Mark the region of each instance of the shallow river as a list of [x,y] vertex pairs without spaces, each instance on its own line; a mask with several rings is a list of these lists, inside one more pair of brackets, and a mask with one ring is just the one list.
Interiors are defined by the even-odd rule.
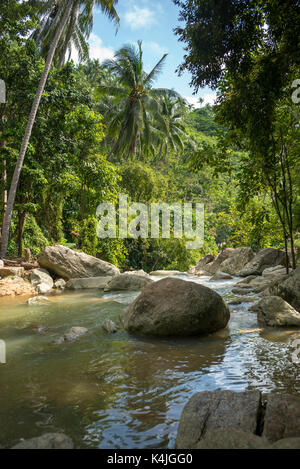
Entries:
[[[133,293],[104,294],[95,290],[50,296],[51,304],[40,306],[28,306],[25,298],[11,299],[0,299],[0,339],[5,340],[7,348],[7,364],[0,364],[0,446],[9,447],[23,438],[30,438],[48,432],[64,432],[73,438],[77,447],[120,448],[173,448],[179,419],[183,406],[194,392],[219,388],[239,391],[256,388],[265,393],[274,390],[296,394],[300,391],[299,365],[292,363],[292,339],[296,331],[262,330],[257,323],[256,314],[248,312],[249,303],[231,307],[231,320],[227,329],[206,337],[186,339],[154,340],[133,337],[122,331],[110,336],[102,330],[101,323],[107,318],[117,321],[120,314],[137,294]],[[196,281],[216,290],[228,301],[232,296],[231,289],[236,280],[211,282],[206,277],[199,278],[182,274],[181,278]],[[89,328],[89,334],[72,343],[55,346],[52,342],[72,326],[83,326]],[[31,325],[45,325],[49,329],[44,332],[35,332]]]

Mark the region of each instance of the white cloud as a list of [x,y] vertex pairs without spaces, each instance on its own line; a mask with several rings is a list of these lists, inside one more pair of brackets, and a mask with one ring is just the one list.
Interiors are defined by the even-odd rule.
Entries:
[[199,101],[200,97],[199,96],[186,96],[185,98],[187,102],[195,107],[196,109],[204,106],[207,104],[214,105],[214,103],[216,99],[216,93],[212,92],[208,92],[210,93],[206,93],[202,96],[201,97],[203,99],[203,103],[200,103]]
[[188,103],[192,105],[196,108],[200,108],[201,106],[201,104],[199,102],[199,97],[193,96],[186,96],[185,98]]
[[131,10],[127,11],[124,15],[125,22],[128,24],[131,29],[136,29],[148,27],[155,23],[156,22],[155,17],[155,13],[148,8],[147,7],[143,7],[141,8],[136,5],[131,6]]
[[106,47],[103,46],[103,42],[101,38],[95,34],[91,33],[89,41],[90,46],[89,53],[91,59],[97,59],[101,62],[107,59],[112,59],[114,56],[114,51],[112,48]]
[[146,49],[156,55],[162,56],[163,55],[166,53],[168,53],[168,49],[165,47],[161,46],[157,43],[153,41],[145,41],[147,42],[143,42],[143,47],[144,51]]
[[[106,47],[103,46],[103,42],[101,38],[92,32],[89,39],[89,55],[90,59],[97,59],[101,62],[107,59],[112,59],[114,56],[114,51],[112,48]],[[72,51],[71,58],[77,65],[79,62],[78,53],[73,44],[72,46]]]
[[210,93],[206,93],[202,96],[203,102],[202,106],[205,106],[207,104],[214,105],[217,97],[216,93],[212,92],[208,92]]

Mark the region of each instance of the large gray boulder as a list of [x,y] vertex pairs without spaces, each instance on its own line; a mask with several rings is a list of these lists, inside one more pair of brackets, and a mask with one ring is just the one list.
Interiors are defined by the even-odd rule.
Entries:
[[276,282],[273,286],[271,286],[268,293],[272,295],[280,296],[282,298],[286,301],[298,311],[300,312],[300,266],[298,266],[285,280]]
[[218,390],[213,392],[207,391],[195,394],[185,406],[181,416],[177,434],[176,445],[176,449],[190,449],[197,448],[200,440],[204,438],[208,432],[213,431],[222,430],[225,434],[228,428],[234,428],[251,434],[255,434],[260,411],[261,401],[261,395],[259,391],[254,390],[241,393],[237,393],[225,390]]
[[65,246],[59,245],[45,247],[47,248],[39,255],[38,260],[39,265],[65,279],[78,278],[83,278],[120,275],[119,269],[115,266],[111,264],[84,253],[72,250]]
[[73,449],[74,445],[72,439],[66,435],[61,433],[49,433],[38,437],[27,440],[22,441],[13,447],[12,449]]
[[201,274],[204,270],[205,272],[205,266],[210,263],[214,261],[215,258],[216,257],[210,254],[205,255],[207,256],[202,257],[198,263],[193,267],[189,269],[188,273],[194,275],[198,275],[199,271]]
[[234,248],[226,248],[218,255],[216,259],[209,263],[204,266],[204,270],[212,274],[213,275],[220,270],[224,270],[221,268],[221,264],[233,254],[235,250]]
[[221,296],[212,290],[196,283],[174,278],[166,278],[148,285],[128,308],[127,308],[122,316],[122,320],[124,327],[129,333],[154,336],[193,336],[203,334],[211,333],[226,327],[230,317],[229,309]]
[[112,278],[107,284],[104,289],[105,292],[114,291],[137,291],[142,290],[146,286],[154,282],[149,276],[144,274],[132,273],[130,272],[126,273],[126,272],[118,276]]
[[65,287],[68,290],[95,289],[104,289],[104,288],[107,284],[113,277],[111,276],[106,276],[102,277],[79,278],[70,279],[66,284]]
[[284,251],[278,249],[270,248],[266,248],[256,254],[254,258],[248,263],[238,272],[238,276],[245,277],[251,275],[261,275],[265,269],[279,265],[286,266],[286,255]]
[[300,438],[300,396],[272,393],[268,395],[266,411],[264,421],[263,437],[272,442],[283,439],[290,438]]
[[299,448],[300,438],[300,396],[272,393],[266,396],[268,400],[263,405],[260,391],[255,390],[238,393],[230,391],[217,390],[212,392],[206,391],[195,394],[188,402],[184,408],[180,419],[176,442],[176,449],[238,449],[255,448],[259,449],[266,448]]
[[251,275],[246,277],[241,281],[239,281],[234,287],[233,292],[234,294],[237,290],[244,289],[253,293],[258,293],[262,296],[266,296],[273,285],[277,284],[278,281],[282,282],[284,280],[288,278],[285,267],[280,266],[276,266],[278,267],[265,269],[261,275]]
[[257,312],[257,318],[259,323],[266,326],[273,327],[300,327],[300,313],[298,312],[289,304],[280,297],[276,296],[267,296],[262,298],[259,302],[251,307],[249,311]]
[[254,258],[254,253],[251,248],[241,247],[242,248],[237,248],[230,254],[228,258],[221,263],[220,268],[223,272],[233,275],[237,275],[240,270]]

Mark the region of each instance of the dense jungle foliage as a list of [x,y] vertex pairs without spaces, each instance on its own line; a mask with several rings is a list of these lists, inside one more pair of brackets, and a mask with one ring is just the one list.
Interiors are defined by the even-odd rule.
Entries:
[[[185,270],[207,252],[216,254],[221,247],[251,246],[255,251],[265,247],[290,248],[291,235],[297,247],[300,240],[299,106],[291,101],[292,83],[298,76],[293,62],[285,76],[285,90],[272,97],[271,121],[264,126],[265,119],[253,114],[253,108],[264,101],[255,91],[266,78],[265,66],[269,66],[269,56],[257,54],[255,58],[245,58],[246,67],[235,77],[231,71],[237,62],[228,63],[228,75],[220,77],[215,63],[211,80],[193,67],[193,72],[200,77],[196,84],[208,83],[217,87],[219,94],[218,104],[214,107],[208,105],[195,109],[182,99],[176,91],[156,88],[155,81],[168,57],[164,56],[152,71],[144,70],[142,41],[135,45],[126,45],[116,53],[114,60],[101,63],[87,58],[82,44],[82,63],[62,60],[61,54],[54,59],[40,103],[27,150],[15,198],[7,255],[11,257],[21,256],[27,246],[35,256],[49,244],[64,244],[111,262],[123,269],[174,269]],[[32,31],[43,31],[39,2],[20,2],[13,0],[0,2],[0,78],[5,81],[7,93],[6,104],[0,104],[0,151],[1,197],[0,214],[3,221],[7,197],[31,107],[45,63],[48,35],[31,35]],[[187,250],[185,239],[98,239],[96,232],[96,208],[102,201],[118,204],[119,194],[127,194],[129,202],[202,202],[205,206],[205,240],[201,250]],[[181,29],[182,40],[189,41],[193,50],[198,46]],[[292,213],[293,222],[283,229],[280,217],[288,222]],[[64,50],[66,38],[58,46]],[[278,43],[283,40],[276,29]],[[273,50],[273,60],[280,60]],[[272,154],[266,155],[272,145]],[[289,206],[287,212],[284,198]]]

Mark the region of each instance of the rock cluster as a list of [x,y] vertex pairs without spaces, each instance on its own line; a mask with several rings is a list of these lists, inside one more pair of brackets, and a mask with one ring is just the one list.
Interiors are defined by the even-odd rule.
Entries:
[[260,391],[255,390],[238,393],[224,390],[218,390],[212,392],[206,391],[195,394],[186,405],[182,413],[178,429],[176,444],[176,449],[219,449],[262,448],[300,448],[300,397],[291,395],[270,393],[267,397],[267,402],[263,403]]

